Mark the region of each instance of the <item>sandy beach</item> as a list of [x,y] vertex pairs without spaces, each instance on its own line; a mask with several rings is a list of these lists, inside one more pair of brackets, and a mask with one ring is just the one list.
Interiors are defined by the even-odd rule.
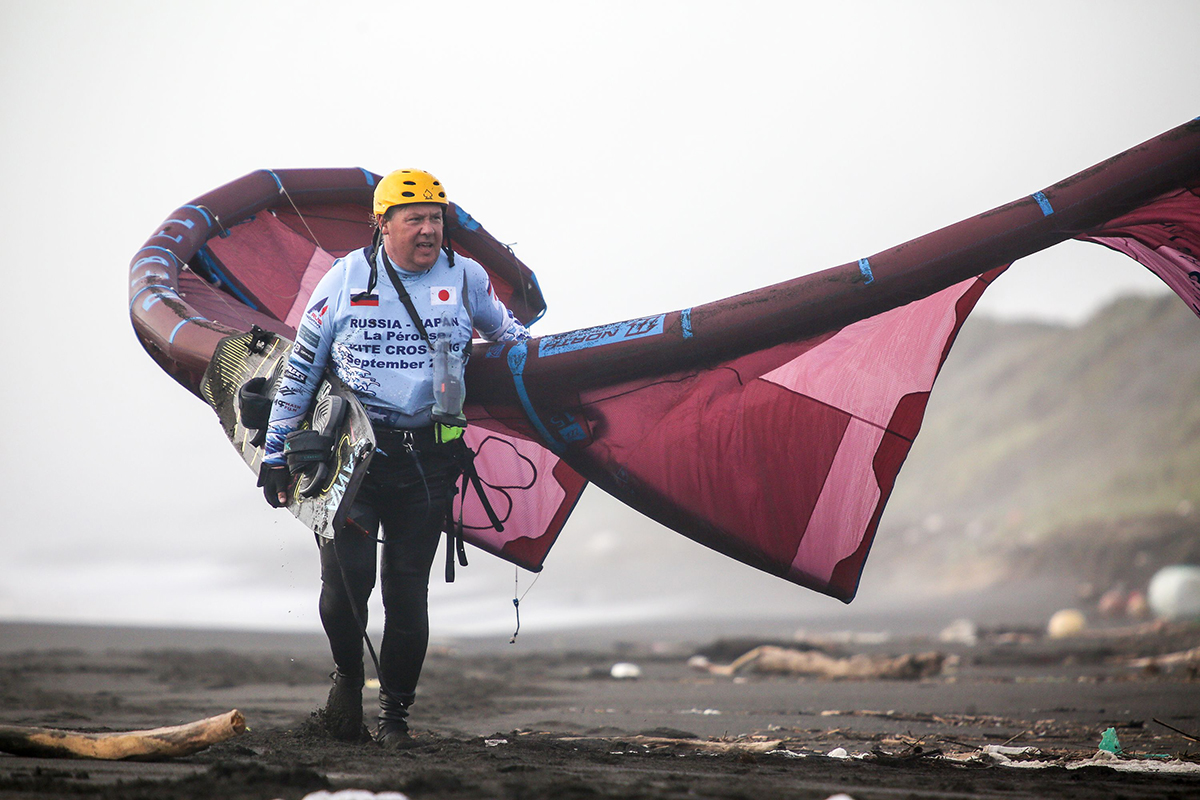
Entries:
[[[246,733],[190,756],[153,763],[0,756],[0,798],[299,798],[319,790],[400,791],[412,798],[825,798],[842,791],[856,799],[904,797],[1069,797],[1189,798],[1200,796],[1200,743],[1186,737],[1200,730],[1197,660],[1176,655],[1200,646],[1200,626],[1151,624],[1118,627],[1052,640],[1033,630],[980,630],[975,645],[927,636],[814,636],[805,641],[696,638],[698,631],[597,630],[574,634],[522,635],[518,642],[467,640],[437,643],[431,650],[412,722],[419,746],[401,753],[330,741],[312,718],[328,690],[329,659],[321,635],[8,624],[0,625],[0,724],[91,731],[134,730],[176,725],[239,708],[250,727]],[[769,673],[763,659],[726,676],[695,668],[698,654],[721,666],[763,643],[828,657],[828,663],[879,663],[907,654],[938,653],[936,673],[910,679],[848,679]],[[1103,731],[1113,727],[1124,755],[1093,763]],[[612,666],[621,662],[637,665],[637,679],[613,679]]]

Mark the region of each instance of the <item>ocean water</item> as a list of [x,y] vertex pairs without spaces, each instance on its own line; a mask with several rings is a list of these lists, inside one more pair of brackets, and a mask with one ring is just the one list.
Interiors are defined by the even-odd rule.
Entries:
[[[468,546],[469,566],[457,568],[455,583],[445,583],[443,555],[435,559],[430,582],[431,627],[434,635],[510,638],[518,625],[514,598],[519,598],[521,632],[664,623],[673,620],[770,619],[800,626],[815,613],[844,613],[847,606],[722,557],[650,522],[599,493],[585,498],[539,574],[526,571]],[[281,515],[262,514],[255,506],[238,515],[233,509],[212,510],[214,517],[239,521],[203,536],[161,535],[149,540],[129,536],[119,542],[53,551],[31,545],[0,565],[0,620],[43,622],[320,632],[317,603],[320,584],[317,551],[310,534]],[[369,608],[370,629],[377,629],[383,611],[376,591]]]

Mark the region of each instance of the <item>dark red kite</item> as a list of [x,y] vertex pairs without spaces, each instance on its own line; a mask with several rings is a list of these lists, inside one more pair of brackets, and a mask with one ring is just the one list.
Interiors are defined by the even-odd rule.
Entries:
[[[525,567],[538,570],[587,481],[687,537],[753,566],[843,600],[851,599],[894,481],[920,427],[931,387],[959,329],[988,284],[1016,259],[1070,238],[1094,241],[1124,252],[1150,268],[1200,315],[1200,120],[1195,120],[1042,191],[883,252],[850,263],[704,306],[479,349],[468,367],[469,442],[479,449],[479,472],[492,485],[491,502],[508,519],[503,534],[492,530],[473,495],[464,510],[470,542]],[[219,339],[258,326],[291,337],[312,287],[337,256],[368,243],[370,198],[376,176],[360,169],[258,171],[178,208],[133,258],[129,307],[137,337],[160,365],[194,394]],[[460,209],[452,206],[449,231],[456,250],[483,263],[503,301],[526,323],[540,315],[545,306],[532,272]]]

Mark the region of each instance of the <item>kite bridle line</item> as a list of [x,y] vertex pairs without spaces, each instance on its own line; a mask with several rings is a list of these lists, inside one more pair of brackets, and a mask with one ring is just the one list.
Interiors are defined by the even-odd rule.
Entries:
[[268,170],[278,183],[280,192],[287,200],[301,221],[313,242],[317,247],[324,251],[326,250],[321,244],[297,205],[291,197],[284,186],[282,181],[272,172]]
[[534,579],[522,594],[518,598],[519,584],[519,568],[514,565],[514,591],[513,602],[516,619],[516,626],[509,643],[514,644],[519,633],[520,625],[520,611],[519,613],[520,602],[524,600],[526,596],[540,578],[541,572],[536,573]]

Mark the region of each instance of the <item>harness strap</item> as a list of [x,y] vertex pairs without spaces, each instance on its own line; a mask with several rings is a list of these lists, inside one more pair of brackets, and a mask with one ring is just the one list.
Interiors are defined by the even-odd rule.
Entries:
[[[468,485],[473,487],[486,513],[493,528],[499,532],[503,532],[504,527],[485,493],[483,482],[474,466],[475,452],[463,443],[462,468],[463,487],[462,491],[464,504]],[[461,566],[468,566],[463,535],[464,527],[461,520],[455,521],[451,504],[447,512],[448,523],[447,528],[445,582],[453,582],[455,578],[455,557]]]
[[385,250],[380,250],[384,266],[390,280],[418,332],[432,354],[433,346],[429,334],[415,307],[411,298],[394,268]]
[[464,475],[470,482],[477,494],[493,528],[498,532],[504,532],[504,526],[489,501],[484,490],[482,481],[479,476],[474,464],[475,452],[465,447],[468,454],[464,461]]

